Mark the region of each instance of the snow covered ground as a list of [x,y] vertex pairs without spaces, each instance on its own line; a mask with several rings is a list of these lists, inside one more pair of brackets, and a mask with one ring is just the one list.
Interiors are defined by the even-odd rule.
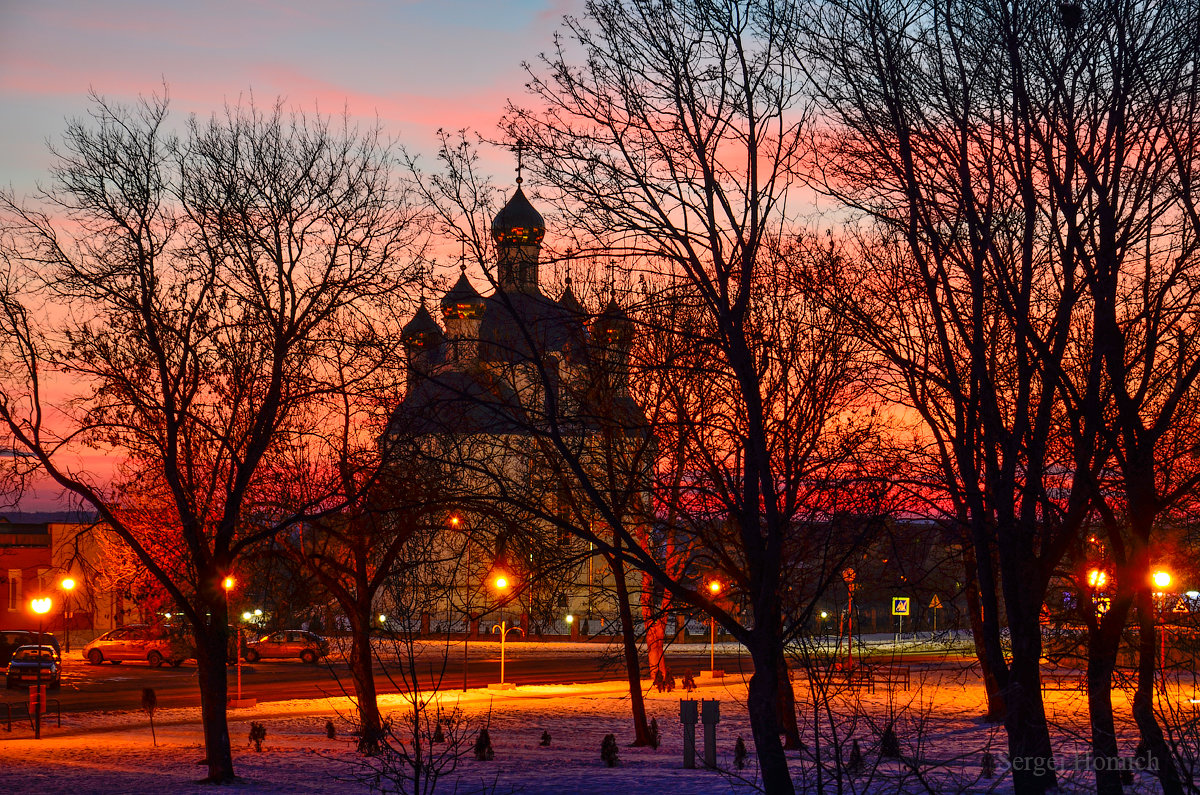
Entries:
[[[469,753],[445,779],[439,791],[551,793],[719,793],[755,791],[753,745],[745,708],[746,684],[740,677],[729,676],[722,680],[702,680],[694,697],[721,699],[721,720],[717,732],[719,771],[683,769],[679,700],[682,693],[647,692],[647,709],[662,730],[662,744],[658,749],[626,747],[632,739],[628,694],[623,682],[444,692],[439,699],[444,713],[459,708],[465,737],[472,742],[481,726],[489,725],[495,754],[493,761],[476,761]],[[828,712],[821,710],[821,743],[814,742],[812,699],[808,680],[797,679],[796,690],[806,750],[787,752],[799,791],[815,791],[820,773],[828,791],[837,791],[830,778],[836,772],[828,721],[838,726],[843,771],[850,766],[852,738],[859,741],[862,763],[844,782],[847,792],[1011,792],[1011,781],[1003,772],[1004,731],[977,719],[983,712],[983,690],[974,673],[913,670],[910,689],[879,687],[871,694],[859,688],[832,693]],[[157,747],[144,712],[65,715],[60,729],[52,716],[39,742],[26,722],[15,722],[11,734],[0,723],[0,792],[71,793],[213,792],[192,782],[205,774],[198,709],[160,710],[155,716]],[[368,793],[372,772],[355,752],[348,698],[268,703],[231,713],[230,728],[239,783],[220,792],[273,793]],[[1067,762],[1086,751],[1086,709],[1082,692],[1064,690],[1047,692],[1049,715],[1056,732],[1056,753]],[[880,759],[880,735],[893,720],[902,757],[898,760]],[[611,731],[620,743],[620,764],[609,769],[600,759],[601,738]],[[400,723],[409,712],[403,696],[381,696],[381,708]],[[1088,774],[1068,772],[1061,779],[1066,793],[1092,789]],[[732,767],[736,737],[743,737],[751,755],[741,774]],[[251,720],[266,725],[264,749],[256,753],[248,739]],[[995,778],[982,778],[981,765],[986,748],[1000,760]],[[1155,791],[1150,775],[1139,773],[1135,791]],[[1132,728],[1127,726],[1122,750],[1132,753]],[[1128,702],[1118,694],[1117,711],[1128,716]],[[325,736],[328,720],[335,722],[336,739]],[[549,747],[539,745],[544,730],[551,735]]]

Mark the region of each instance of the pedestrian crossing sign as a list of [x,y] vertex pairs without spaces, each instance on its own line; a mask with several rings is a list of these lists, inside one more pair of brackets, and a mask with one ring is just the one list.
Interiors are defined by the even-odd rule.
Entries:
[[906,616],[910,614],[910,597],[893,597],[892,602],[892,615],[897,616]]

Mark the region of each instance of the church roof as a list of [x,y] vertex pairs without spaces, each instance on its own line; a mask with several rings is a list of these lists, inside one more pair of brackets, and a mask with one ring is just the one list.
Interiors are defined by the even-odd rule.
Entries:
[[493,238],[498,245],[532,245],[541,243],[546,231],[544,219],[528,200],[519,185],[512,197],[494,218],[491,230]]

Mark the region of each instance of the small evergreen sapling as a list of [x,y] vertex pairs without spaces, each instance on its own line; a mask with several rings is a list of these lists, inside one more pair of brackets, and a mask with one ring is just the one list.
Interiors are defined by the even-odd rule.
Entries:
[[619,762],[619,749],[614,734],[610,733],[603,738],[600,751],[601,758],[607,766],[612,767],[616,766]]
[[261,752],[266,736],[266,729],[263,723],[253,721],[250,723],[249,740],[253,745],[256,752]]
[[435,729],[431,738],[433,743],[444,743],[446,740],[441,721],[438,719],[435,726]]
[[981,761],[981,776],[986,779],[990,779],[994,777],[995,773],[995,756],[989,751],[985,751]]
[[494,751],[487,727],[481,729],[473,747],[473,752],[477,761],[491,761],[494,757]]
[[542,732],[542,733],[539,745],[543,747],[549,747],[551,744],[551,736],[547,729]]
[[848,762],[846,766],[846,771],[851,777],[855,777],[862,773],[864,765],[863,757],[859,743],[857,738],[852,741],[852,746]]
[[881,736],[880,753],[884,758],[897,759],[901,756],[900,748],[893,724],[889,723]]
[[690,693],[697,688],[693,675],[688,673],[683,676],[681,683],[686,692]]
[[656,718],[652,717],[649,727],[649,744],[654,749],[658,749],[661,743],[661,739],[660,730]]
[[332,740],[336,738],[336,728],[334,723],[331,719],[326,721],[325,729],[327,738]]
[[743,739],[739,734],[736,740],[733,758],[734,765],[737,770],[744,770],[747,754],[747,749]]

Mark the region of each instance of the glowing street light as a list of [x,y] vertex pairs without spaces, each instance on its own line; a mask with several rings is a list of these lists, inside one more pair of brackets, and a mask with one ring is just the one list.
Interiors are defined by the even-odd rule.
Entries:
[[49,597],[31,599],[31,608],[39,617],[37,646],[38,650],[37,665],[35,672],[35,689],[31,697],[31,707],[34,707],[35,719],[35,739],[40,739],[41,715],[45,708],[45,699],[40,680],[41,678],[42,662],[40,650],[43,644],[43,637],[44,615],[50,611],[52,603]]
[[236,584],[236,580],[231,576],[227,576],[222,580],[221,584],[227,596],[230,590],[234,588]]
[[[501,638],[500,639],[500,680],[497,689],[507,689],[512,687],[513,685],[505,683],[506,641],[508,632],[514,629],[521,629],[518,627],[509,627],[506,620],[502,620],[499,626]],[[495,576],[493,583],[494,587],[503,594],[511,586],[506,574],[500,573]]]
[[68,575],[60,581],[60,587],[64,591],[63,610],[64,651],[70,653],[69,619],[68,608],[70,596],[76,585],[76,581]]
[[1088,584],[1091,588],[1096,589],[1104,588],[1107,584],[1108,580],[1108,576],[1106,572],[1099,569],[1093,568],[1088,572],[1087,579]]
[[[711,628],[710,653],[710,665],[709,674],[716,679],[715,658],[716,623],[715,614],[710,614]],[[714,600],[722,589],[722,584],[718,579],[713,579],[708,584],[708,589]]]
[[1158,570],[1153,573],[1152,578],[1153,584],[1162,591],[1169,587],[1172,581],[1170,573],[1164,570]]

